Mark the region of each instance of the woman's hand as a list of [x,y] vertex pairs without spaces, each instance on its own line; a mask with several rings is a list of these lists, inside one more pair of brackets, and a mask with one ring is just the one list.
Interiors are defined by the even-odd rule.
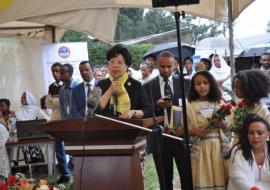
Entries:
[[212,121],[213,125],[214,125],[222,129],[222,131],[227,131],[227,129],[226,125],[224,121],[219,119],[215,119]]
[[110,90],[111,94],[112,94],[119,91],[120,85],[120,83],[117,79],[116,81],[112,81],[110,86]]
[[119,116],[121,118],[129,119],[133,118],[140,119],[144,117],[144,112],[141,110],[131,110]]
[[182,127],[177,127],[179,128],[174,128],[174,129],[176,136],[182,136],[184,133],[184,128]]
[[119,116],[121,118],[130,119],[134,117],[136,112],[134,111],[136,110],[131,110]]

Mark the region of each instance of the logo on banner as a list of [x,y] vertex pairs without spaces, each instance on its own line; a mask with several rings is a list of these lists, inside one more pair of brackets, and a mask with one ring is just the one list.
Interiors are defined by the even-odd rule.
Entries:
[[66,46],[62,46],[60,47],[59,47],[58,51],[58,55],[63,58],[64,58],[64,59],[69,57],[71,53],[69,48]]

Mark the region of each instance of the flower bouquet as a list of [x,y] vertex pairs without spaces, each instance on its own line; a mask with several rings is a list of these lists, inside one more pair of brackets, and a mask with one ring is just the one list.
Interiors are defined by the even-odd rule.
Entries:
[[7,181],[6,183],[0,182],[0,190],[64,190],[66,189],[65,185],[61,184],[60,184],[56,186],[48,184],[48,181],[46,180],[40,180],[37,182],[31,179],[26,179],[25,175],[21,173],[18,173],[14,176],[9,176]]
[[247,105],[247,102],[244,100],[241,101],[237,104],[234,102],[231,103],[232,106],[234,106],[233,113],[234,114],[233,119],[233,125],[231,130],[234,132],[235,130],[237,133],[237,129],[241,126],[242,126],[244,120],[250,111]]
[[217,125],[218,122],[223,120],[224,121],[226,117],[227,116],[231,114],[232,105],[230,104],[226,105],[222,105],[218,110],[214,111],[211,118],[207,118],[209,122],[209,127],[207,128],[212,129],[216,129],[220,127],[220,126]]

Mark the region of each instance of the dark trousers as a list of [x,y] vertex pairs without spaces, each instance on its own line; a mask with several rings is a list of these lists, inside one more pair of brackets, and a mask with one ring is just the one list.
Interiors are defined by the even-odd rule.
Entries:
[[[186,156],[184,147],[183,142],[178,141],[174,139],[171,139],[167,137],[160,137],[162,138],[161,145],[161,160],[157,152],[153,152],[153,156],[158,176],[159,177],[160,187],[161,190],[165,189],[162,187],[166,187],[166,190],[173,190],[173,160],[174,158],[177,168],[181,181],[181,189],[184,190],[192,190],[189,186],[190,182],[191,183],[188,179],[186,174],[189,172],[188,169],[186,160]],[[164,180],[162,180],[162,169],[164,172]]]

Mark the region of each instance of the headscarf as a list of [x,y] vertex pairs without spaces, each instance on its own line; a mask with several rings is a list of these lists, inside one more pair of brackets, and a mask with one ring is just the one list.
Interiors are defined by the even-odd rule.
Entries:
[[[209,72],[212,74],[217,81],[220,80],[225,80],[222,85],[221,87],[223,98],[227,99],[227,100],[231,99],[230,95],[227,93],[231,93],[231,79],[230,75],[231,73],[231,69],[229,65],[226,62],[223,57],[222,57],[218,55],[214,55],[212,59],[212,66]],[[219,57],[221,65],[221,67],[219,68],[216,67],[214,63],[214,59],[215,57]],[[226,96],[228,97],[223,97]]]
[[[214,55],[211,62],[212,62],[212,66],[209,72],[213,75],[216,80],[220,80],[225,79],[230,76],[231,67],[230,69],[230,67],[226,62],[223,57],[222,57],[218,55]],[[216,67],[214,63],[214,59],[215,57],[219,57],[221,65],[221,67],[220,68]]]
[[26,91],[25,93],[26,95],[26,100],[28,105],[22,105],[17,112],[16,116],[17,120],[32,120],[37,119],[40,110],[39,108],[36,104],[36,99],[32,93]]

